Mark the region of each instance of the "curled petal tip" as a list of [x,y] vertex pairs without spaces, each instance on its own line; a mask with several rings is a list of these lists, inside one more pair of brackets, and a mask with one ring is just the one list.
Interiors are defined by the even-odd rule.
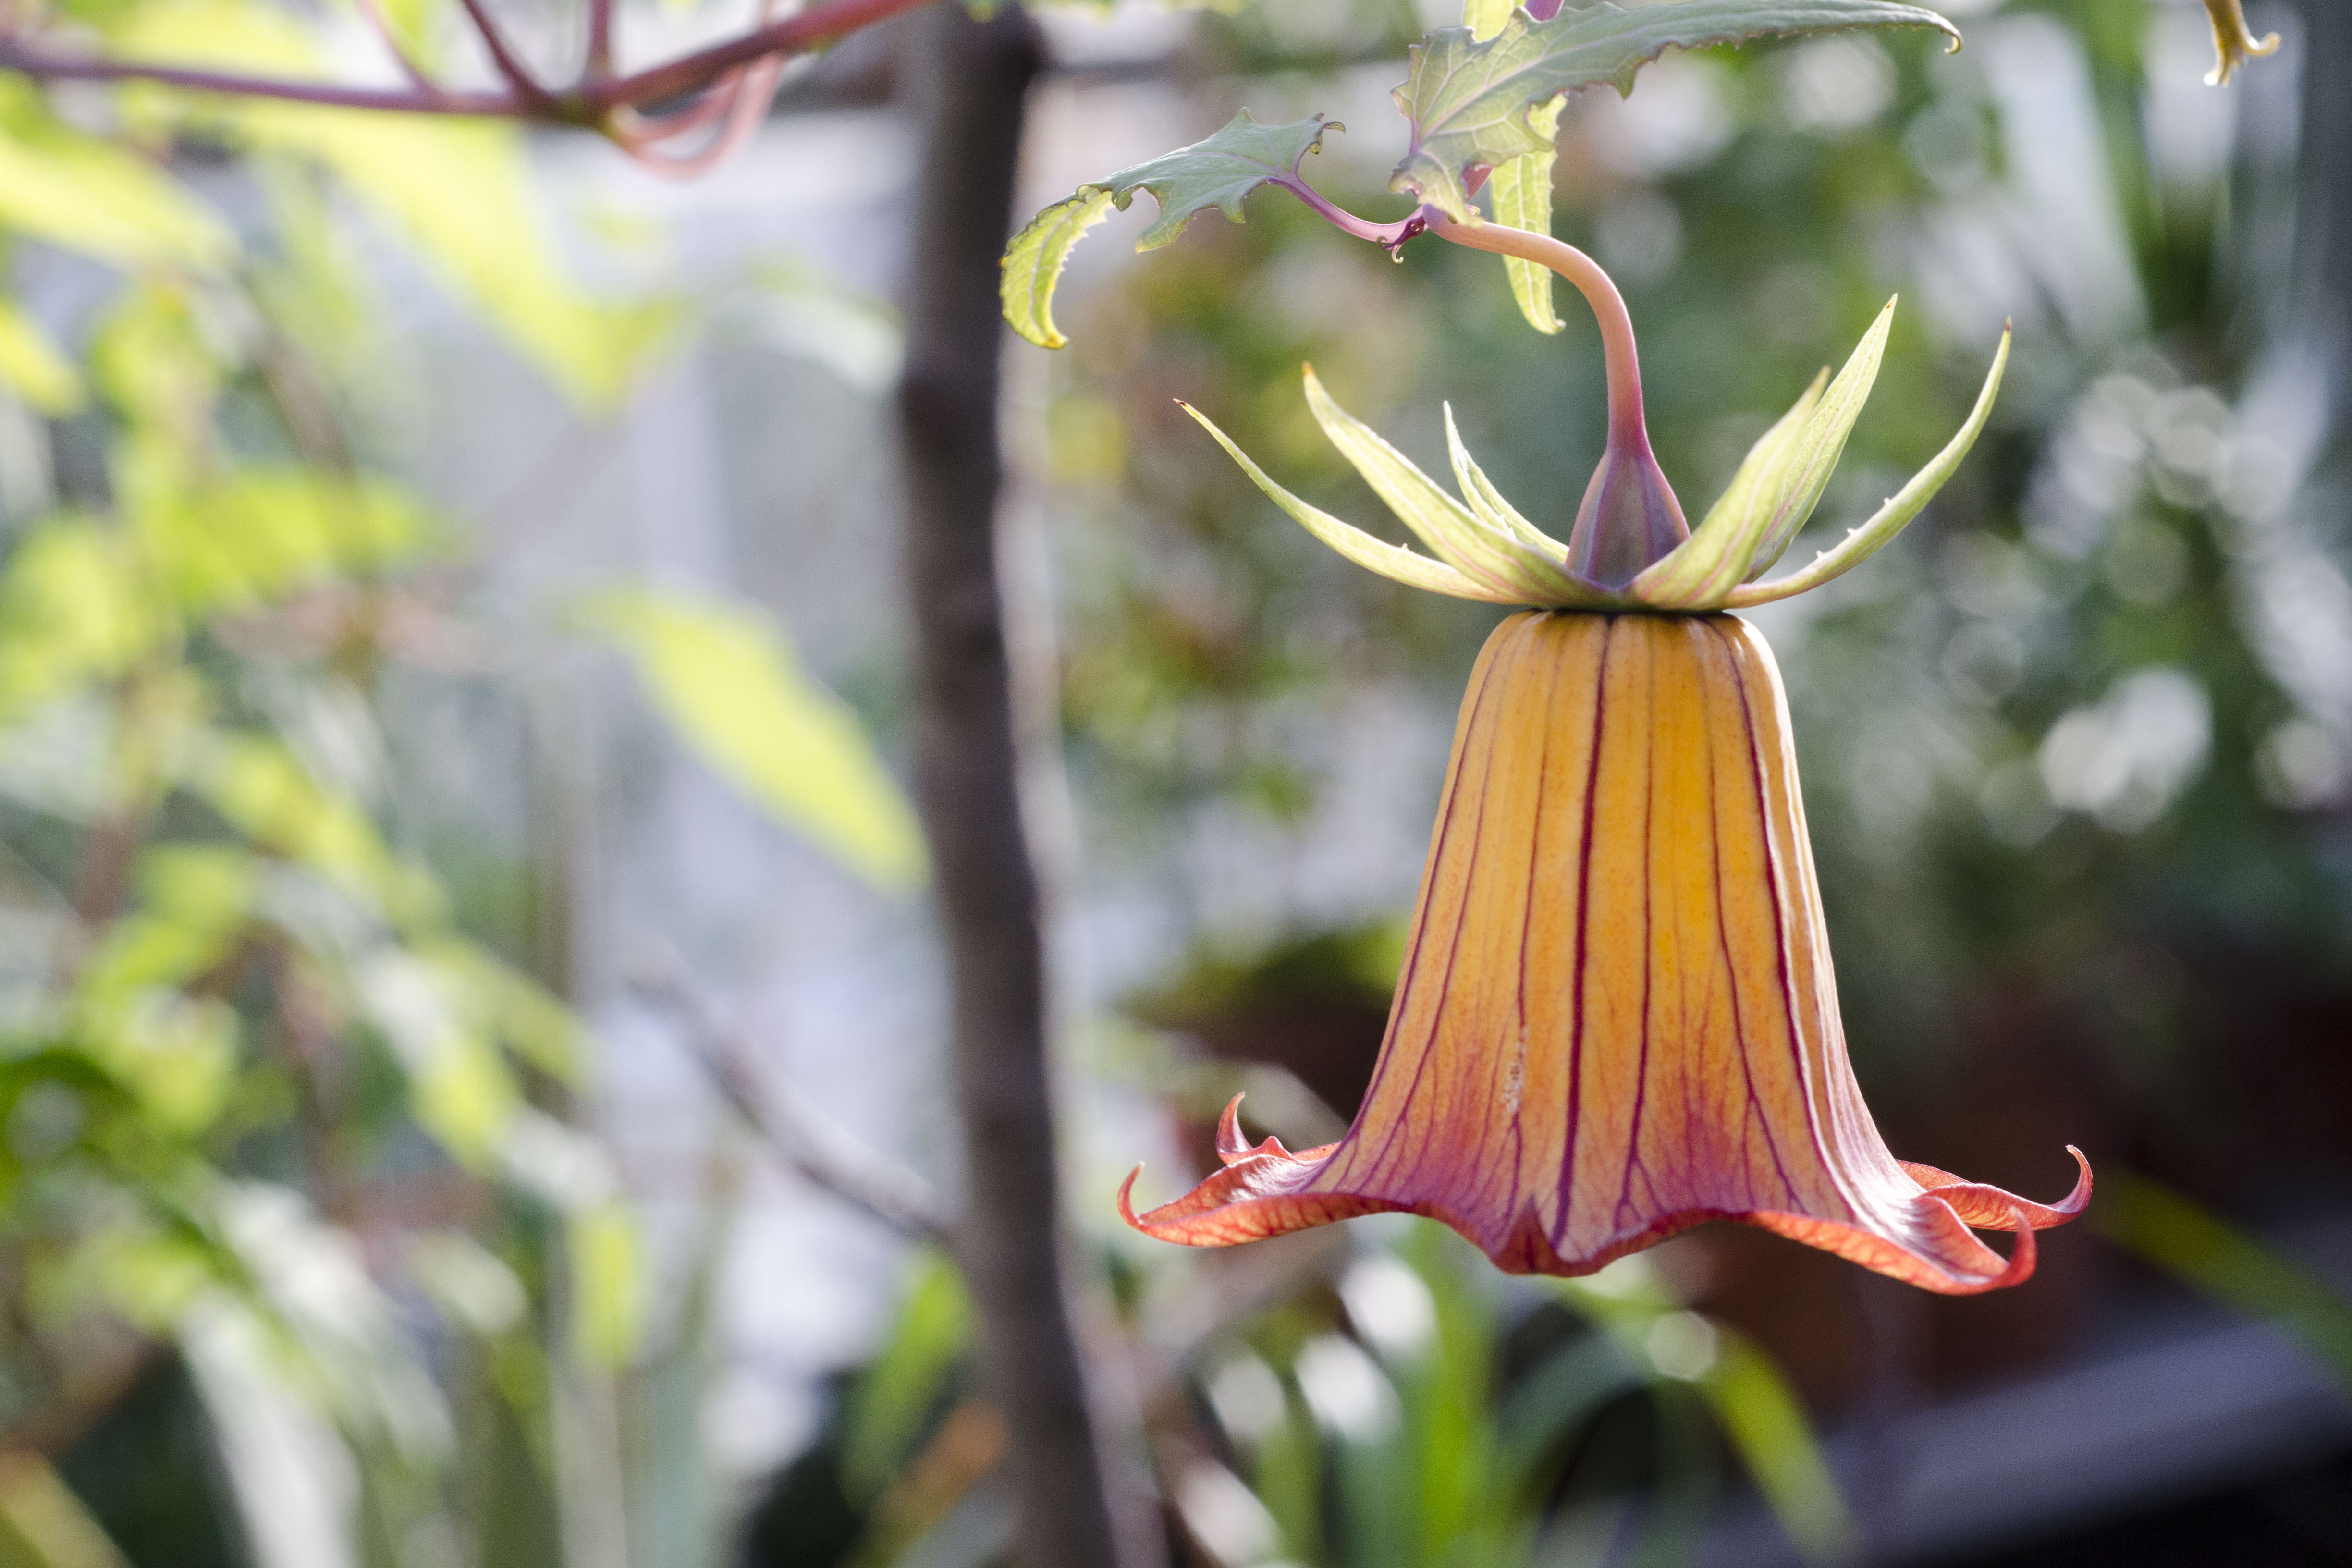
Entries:
[[2038,1259],[2038,1247],[2033,1228],[2021,1210],[2011,1207],[2011,1214],[2017,1240],[2004,1268],[1997,1276],[1975,1288],[1976,1292],[1987,1292],[2024,1283],[2034,1273]]
[[2087,1158],[2078,1147],[2071,1144],[2065,1146],[2066,1152],[2073,1156],[2078,1165],[2078,1177],[2075,1186],[2066,1198],[2051,1206],[2053,1212],[2070,1219],[2083,1213],[2092,1197],[2095,1185],[2093,1172]]
[[1238,1109],[1244,1096],[1238,1093],[1228,1102],[1220,1117],[1216,1131],[1215,1147],[1220,1159],[1228,1165],[1247,1157],[1251,1151],[1238,1122]]
[[1118,1208],[1123,1221],[1135,1230],[1143,1231],[1147,1228],[1139,1222],[1131,1205],[1131,1191],[1145,1164],[1139,1161],[1124,1180],[1117,1196]]

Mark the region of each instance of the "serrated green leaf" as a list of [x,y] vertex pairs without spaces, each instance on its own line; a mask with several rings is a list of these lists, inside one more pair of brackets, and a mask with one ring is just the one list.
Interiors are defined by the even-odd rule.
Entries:
[[1040,347],[1054,349],[1065,346],[1067,340],[1052,321],[1051,300],[1071,249],[1084,234],[1107,217],[1115,199],[1108,188],[1088,188],[1040,212],[1010,243],[1001,261],[1000,294],[1004,318],[1019,335]]
[[1318,114],[1303,121],[1273,126],[1259,125],[1245,108],[1210,138],[1122,171],[1087,189],[1108,189],[1119,210],[1125,210],[1138,189],[1149,191],[1160,205],[1159,217],[1136,244],[1139,252],[1171,244],[1195,216],[1213,206],[1236,224],[1244,220],[1244,203],[1247,195],[1266,183],[1295,178],[1304,157],[1318,151],[1326,132],[1344,128]]
[[2011,332],[2005,330],[1990,370],[1967,422],[1942,451],[1862,526],[1851,531],[1839,546],[1820,555],[1807,567],[1772,583],[1749,583],[1733,590],[1723,601],[1726,607],[1740,608],[1773,602],[1816,587],[1845,573],[1884,546],[1926,506],[1964,459],[1988,418],[2000,385],[2011,347]]
[[1045,209],[1016,236],[1003,257],[1001,292],[1006,321],[1027,340],[1045,347],[1058,347],[1066,341],[1050,321],[1050,297],[1071,247],[1112,205],[1124,212],[1138,190],[1150,191],[1159,205],[1159,216],[1136,244],[1139,252],[1172,243],[1195,216],[1214,206],[1234,223],[1244,221],[1244,202],[1251,193],[1267,183],[1297,184],[1298,165],[1307,155],[1319,150],[1324,132],[1341,127],[1320,115],[1282,125],[1260,125],[1245,109],[1210,138],[1080,186],[1074,196]]
[[1445,563],[1416,554],[1405,546],[1388,543],[1305,502],[1269,478],[1234,442],[1196,408],[1180,404],[1224,449],[1263,491],[1318,540],[1348,560],[1390,580],[1426,591],[1479,602],[1507,605],[1520,602],[1516,596],[1483,586]]
[[593,595],[579,609],[579,625],[608,637],[632,656],[656,705],[702,758],[758,804],[886,890],[911,889],[926,877],[926,852],[913,813],[848,707],[806,675],[776,627],[761,612],[739,602],[642,590],[615,590]]
[[[1538,234],[1550,233],[1552,184],[1556,153],[1548,147],[1546,151],[1509,159],[1496,168],[1489,180],[1496,223]],[[1506,272],[1515,300],[1528,322],[1541,333],[1551,334],[1562,330],[1554,305],[1554,274],[1549,268],[1517,257],[1505,257]],[[1555,103],[1547,111],[1555,121],[1560,105]]]
[[1330,440],[1415,534],[1447,564],[1496,592],[1515,595],[1511,602],[1554,605],[1572,602],[1585,592],[1567,576],[1560,562],[1501,529],[1493,527],[1450,496],[1375,432],[1341,408],[1329,395],[1309,366],[1305,376],[1309,408]]
[[1752,446],[1727,489],[1689,539],[1635,579],[1631,591],[1645,604],[1665,608],[1695,608],[1716,603],[1748,575],[1756,549],[1780,500],[1798,446],[1829,381],[1825,367],[1794,405]]
[[1415,128],[1411,149],[1392,176],[1391,190],[1414,195],[1461,222],[1471,221],[1467,174],[1475,166],[1496,168],[1511,159],[1544,151],[1550,144],[1551,121],[1540,114],[1566,94],[1604,81],[1629,94],[1638,68],[1667,48],[1736,43],[1762,35],[1807,33],[1858,27],[1919,26],[1937,28],[1958,42],[1958,29],[1930,10],[1885,0],[1686,0],[1627,11],[1604,2],[1537,24],[1516,9],[1491,38],[1480,38],[1467,26],[1437,30],[1413,47],[1411,75],[1392,96]]

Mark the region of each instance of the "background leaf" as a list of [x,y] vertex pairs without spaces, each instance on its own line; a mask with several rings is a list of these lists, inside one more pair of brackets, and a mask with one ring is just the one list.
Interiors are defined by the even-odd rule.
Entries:
[[927,857],[912,811],[847,707],[804,675],[773,622],[743,602],[641,590],[600,593],[583,605],[578,622],[630,653],[655,704],[703,758],[756,802],[884,889],[905,890],[921,882]]

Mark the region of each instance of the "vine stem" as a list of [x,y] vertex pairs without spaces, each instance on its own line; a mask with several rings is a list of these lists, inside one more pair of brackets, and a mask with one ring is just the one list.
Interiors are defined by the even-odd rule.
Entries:
[[14,38],[0,42],[0,72],[14,72],[40,80],[149,81],[201,91],[362,110],[572,123],[604,129],[614,110],[684,97],[761,58],[805,54],[932,0],[832,0],[633,75],[611,78],[592,68],[584,79],[567,89],[455,91],[420,85],[405,89],[361,88],[48,52]]
[[1494,223],[1458,224],[1433,208],[1423,208],[1429,231],[1453,243],[1491,253],[1513,257],[1545,266],[1568,280],[1581,292],[1595,313],[1603,343],[1608,388],[1608,439],[1612,449],[1626,452],[1648,450],[1637,350],[1631,316],[1616,286],[1596,261],[1578,248],[1552,237]]

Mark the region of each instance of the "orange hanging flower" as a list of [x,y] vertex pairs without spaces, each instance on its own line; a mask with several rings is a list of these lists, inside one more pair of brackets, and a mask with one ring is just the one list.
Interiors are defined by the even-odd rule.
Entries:
[[[2089,1201],[2092,1173],[2078,1150],[2075,1190],[2049,1206],[1893,1157],[1868,1114],[1848,1061],[1780,675],[1760,633],[1719,607],[1781,596],[1837,574],[1894,534],[1957,466],[1986,418],[2007,353],[2007,338],[1968,425],[1933,465],[1843,545],[1793,577],[1755,584],[1811,510],[1874,375],[1886,317],[1826,393],[1821,381],[1761,442],[1697,531],[1682,537],[1680,508],[1617,417],[1640,418],[1630,330],[1610,288],[1601,306],[1616,389],[1605,475],[1633,473],[1665,503],[1611,509],[1598,476],[1569,546],[1548,538],[1509,509],[1454,438],[1459,504],[1308,381],[1309,402],[1327,432],[1437,555],[1435,561],[1377,541],[1291,497],[1209,426],[1272,498],[1347,555],[1398,579],[1465,597],[1543,606],[1498,626],[1472,673],[1387,1034],[1364,1104],[1339,1142],[1303,1152],[1244,1142],[1229,1105],[1217,1137],[1224,1168],[1181,1198],[1138,1216],[1123,1186],[1120,1213],[1144,1233],[1192,1246],[1230,1245],[1377,1211],[1406,1211],[1444,1221],[1510,1271],[1580,1275],[1706,1218],[1752,1223],[1934,1291],[1966,1294],[2022,1282],[2034,1268],[2033,1230],[2071,1220]],[[1591,263],[1557,242],[1485,224],[1469,242],[1551,263],[1594,296]],[[2018,1233],[2005,1261],[1969,1227]]]

